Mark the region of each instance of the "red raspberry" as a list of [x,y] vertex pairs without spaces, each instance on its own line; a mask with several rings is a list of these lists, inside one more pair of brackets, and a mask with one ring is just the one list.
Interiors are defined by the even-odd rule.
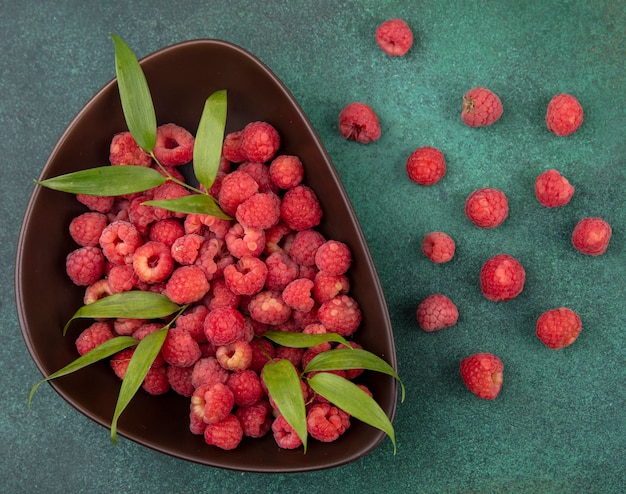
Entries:
[[347,271],[352,261],[352,257],[350,249],[345,243],[334,240],[328,240],[317,249],[315,256],[315,264],[319,270],[332,275],[342,275]]
[[314,191],[309,187],[305,185],[299,185],[288,190],[282,198],[281,207],[281,217],[288,227],[294,230],[298,231],[310,229],[319,225],[323,214],[318,198]]
[[314,284],[314,282],[308,279],[299,278],[292,281],[284,288],[282,295],[283,299],[288,306],[297,311],[307,312],[313,309],[315,302],[312,297],[312,291]]
[[165,244],[158,242],[149,241],[136,249],[133,255],[133,267],[139,279],[147,283],[159,283],[168,279],[174,269],[174,261],[172,258],[170,248]]
[[196,302],[202,299],[206,294],[210,287],[209,283],[202,269],[196,266],[183,266],[174,270],[167,282],[165,291],[167,296],[175,303],[181,305]]
[[239,420],[242,427],[244,436],[248,437],[257,438],[263,437],[270,430],[272,422],[271,407],[267,400],[263,400],[253,405],[236,408],[235,415]]
[[216,357],[221,366],[230,371],[237,371],[247,369],[251,363],[252,357],[252,351],[249,345],[246,341],[239,340],[227,345],[219,346],[216,351]]
[[268,269],[265,263],[257,257],[246,255],[239,259],[238,263],[227,266],[224,270],[224,277],[227,287],[234,293],[238,295],[253,295],[259,292],[263,289],[267,277]]
[[280,146],[280,137],[276,129],[270,123],[259,121],[247,123],[242,132],[239,151],[250,161],[263,163],[269,161],[276,153]]
[[105,258],[100,248],[96,247],[82,247],[71,252],[66,258],[66,271],[69,277],[76,286],[87,286],[93,284],[101,278],[104,272],[104,268]]
[[134,348],[129,348],[118,352],[113,356],[109,362],[112,369],[115,374],[119,379],[123,379],[126,373],[127,368],[134,353]]
[[208,237],[212,234],[219,239],[223,239],[228,231],[231,227],[231,221],[222,219],[207,215],[199,214],[188,214],[184,220],[184,232],[188,234],[199,234]]
[[75,217],[71,222],[69,228],[70,235],[75,242],[81,246],[86,247],[97,247],[99,244],[99,239],[104,229],[108,223],[108,219],[106,215],[96,212],[87,212]]
[[503,381],[503,362],[496,356],[489,353],[477,353],[463,359],[460,365],[460,373],[463,380],[469,390],[474,394],[483,399],[492,400],[496,398],[500,392]]
[[297,232],[294,237],[289,250],[289,255],[297,264],[307,266],[313,266],[315,263],[315,255],[318,249],[326,240],[322,234],[315,230],[308,229]]
[[270,192],[273,193],[277,193],[279,189],[271,180],[269,170],[269,165],[259,162],[245,162],[238,166],[237,170],[247,173],[256,181],[259,187],[259,192],[266,193]]
[[231,373],[226,384],[230,388],[233,393],[236,405],[240,407],[249,407],[259,402],[264,397],[265,393],[263,389],[259,375],[255,372],[249,369],[235,371]]
[[109,261],[115,264],[132,264],[134,251],[143,243],[140,233],[131,223],[122,221],[116,221],[108,225],[103,231],[99,241],[101,247],[104,255]]
[[222,276],[225,267],[235,262],[234,258],[229,254],[225,248],[225,242],[217,238],[213,238],[204,242],[200,248],[195,265],[202,269],[208,280],[212,280],[217,279]]
[[584,254],[592,256],[598,256],[604,254],[607,248],[612,234],[612,229],[609,223],[602,218],[588,217],[580,220],[575,227],[572,234],[572,243],[576,250]]
[[102,278],[86,288],[85,293],[83,300],[84,305],[87,305],[96,301],[102,298],[112,294],[109,287],[108,280]]
[[378,140],[381,135],[381,130],[378,118],[373,109],[368,104],[357,102],[352,102],[343,108],[339,115],[339,131],[344,138],[365,144]]
[[274,184],[281,189],[290,189],[301,183],[304,177],[304,168],[302,162],[297,156],[291,155],[280,155],[273,160],[269,167],[269,175],[272,182]]
[[276,350],[272,343],[266,339],[255,338],[250,343],[252,350],[252,361],[249,368],[260,374],[265,364],[274,358]]
[[435,263],[445,263],[450,261],[453,257],[455,253],[455,242],[450,236],[442,232],[429,232],[424,237],[421,245],[421,249],[425,256]]
[[273,436],[278,446],[283,449],[295,449],[301,446],[303,443],[295,431],[282,415],[279,415],[273,422],[271,427],[273,434]]
[[465,124],[472,127],[489,126],[496,122],[501,116],[503,112],[503,106],[499,97],[494,93],[488,89],[483,87],[476,87],[469,90],[463,97],[463,104],[461,117]]
[[199,304],[200,305],[195,305],[188,308],[176,319],[176,327],[185,330],[199,343],[203,343],[207,341],[204,331],[204,320],[208,313],[208,309],[205,305]]
[[280,198],[275,194],[270,192],[268,193],[257,193],[248,198],[237,207],[236,214],[236,219],[244,228],[261,229],[263,230],[271,228],[278,224],[280,217]]
[[[312,323],[303,328],[302,333],[305,334],[327,334],[328,332],[326,328],[323,324],[316,323]],[[325,342],[317,345],[312,346],[307,349],[307,353],[311,353],[318,354],[331,349],[331,342]]]
[[174,260],[180,264],[185,265],[190,265],[195,263],[198,257],[200,248],[206,239],[202,235],[194,234],[186,234],[176,239],[171,248],[171,255]]
[[192,396],[195,389],[192,383],[191,377],[194,367],[181,367],[170,365],[168,365],[166,369],[167,378],[171,389],[181,396],[190,397]]
[[569,346],[576,340],[582,329],[582,324],[580,318],[577,313],[570,309],[562,306],[561,308],[549,310],[543,313],[538,319],[536,325],[536,336],[549,348],[554,349],[558,349]]
[[190,162],[193,156],[194,140],[193,135],[183,128],[172,123],[161,125],[157,128],[156,141],[153,151],[155,157],[162,166],[176,166],[185,164]]
[[92,211],[103,213],[108,213],[113,207],[115,201],[113,197],[98,196],[94,196],[82,194],[77,194],[76,197],[78,201],[82,204],[86,206]]
[[248,228],[236,222],[229,230],[225,237],[225,241],[229,252],[236,258],[240,258],[246,256],[258,257],[263,252],[265,245],[265,234],[263,229]]
[[437,148],[427,146],[416,149],[408,158],[405,166],[407,174],[411,181],[424,186],[430,186],[440,181],[446,173],[446,166],[443,153]]
[[311,437],[323,442],[330,442],[334,441],[350,427],[350,416],[344,411],[327,403],[314,404],[308,411],[307,416],[307,429]]
[[153,241],[160,242],[171,247],[177,238],[179,238],[185,234],[183,225],[175,219],[171,218],[167,218],[158,221],[151,226],[149,233],[149,239]]
[[110,146],[110,151],[109,158],[111,165],[132,165],[148,167],[152,165],[152,159],[150,155],[140,148],[132,136],[130,132],[126,131],[113,136]]
[[468,219],[480,228],[495,228],[504,222],[508,215],[508,200],[505,194],[501,190],[490,188],[482,188],[476,190],[470,194],[466,200],[465,207],[465,213]]
[[328,331],[337,333],[342,336],[350,336],[357,330],[362,318],[361,311],[356,301],[348,295],[340,295],[330,300],[322,303],[318,311],[318,317],[321,323],[326,327]]
[[202,394],[204,401],[204,406],[203,419],[205,423],[210,424],[216,423],[221,421],[229,415],[234,406],[234,396],[231,390],[223,383],[216,383],[210,386],[202,386],[195,391],[192,400]]
[[546,124],[549,131],[559,136],[566,136],[572,134],[577,131],[582,124],[584,118],[582,106],[574,96],[567,94],[558,94],[552,98],[548,105],[546,115]]
[[270,290],[281,291],[292,281],[296,279],[299,271],[298,266],[288,255],[283,252],[278,251],[267,256],[265,263],[268,269],[266,278],[265,287]]
[[161,353],[164,359],[168,364],[180,367],[191,367],[201,358],[201,352],[198,344],[191,334],[185,330],[180,328],[173,328],[169,330],[161,350]]
[[231,308],[237,308],[240,303],[241,296],[236,294],[228,287],[225,278],[218,278],[212,281],[211,288],[204,301],[208,309],[211,311],[218,308],[222,308],[226,307]]
[[219,383],[225,384],[228,380],[229,374],[228,370],[221,366],[215,357],[202,357],[194,364],[191,376],[191,381],[194,388],[199,388],[202,386],[206,386],[210,387],[214,384]]
[[290,247],[294,233],[283,221],[279,221],[278,224],[271,228],[265,230],[265,237],[266,239],[263,254],[268,255],[277,251],[284,251]]
[[147,321],[143,319],[125,318],[118,318],[113,321],[113,330],[116,335],[131,335],[147,322]]
[[148,393],[152,395],[162,395],[166,393],[171,389],[167,375],[167,368],[163,366],[157,367],[152,366],[148,371],[142,383],[142,388]]
[[301,348],[295,348],[291,347],[279,346],[276,350],[275,358],[281,360],[289,360],[293,364],[296,369],[300,369],[302,359],[305,349]]
[[[191,194],[186,188],[179,184],[169,181],[154,189],[153,200],[163,200],[176,199],[188,196]],[[158,220],[170,217],[183,218],[187,215],[184,213],[169,211],[155,206],[155,215]]]
[[458,310],[455,304],[447,297],[441,294],[433,294],[424,299],[418,306],[416,315],[418,323],[423,330],[427,332],[431,332],[452,326],[458,321]]
[[224,139],[224,142],[222,148],[222,153],[225,158],[230,161],[234,163],[241,163],[246,161],[246,157],[241,153],[240,148],[242,133],[242,131],[236,131],[227,134]]
[[132,265],[115,265],[111,267],[107,277],[111,293],[118,293],[132,290],[134,288],[138,285],[139,279]]
[[492,301],[504,301],[513,299],[522,292],[525,280],[525,271],[521,263],[516,259],[506,254],[499,254],[487,260],[481,268],[480,277],[480,283],[481,289],[485,297]]
[[535,195],[540,204],[546,207],[553,208],[566,205],[571,199],[575,190],[573,186],[555,169],[551,169],[544,172],[537,177],[535,181]]
[[350,288],[350,282],[346,275],[333,275],[323,272],[318,272],[314,278],[313,297],[320,304],[332,299],[339,295],[348,293]]
[[243,437],[243,430],[239,421],[235,415],[230,414],[223,421],[213,424],[208,424],[204,432],[204,437],[206,444],[216,446],[221,449],[226,450],[233,450],[239,445]]
[[79,335],[75,342],[76,347],[79,354],[83,355],[94,349],[96,347],[114,337],[113,333],[112,333],[110,324],[107,322],[94,322]]
[[224,177],[221,186],[218,198],[219,203],[223,211],[230,216],[234,216],[237,208],[241,203],[259,191],[259,185],[249,174],[239,170],[235,170]]
[[204,324],[205,333],[209,342],[216,346],[228,345],[244,338],[245,324],[244,317],[240,312],[235,309],[227,307],[213,309],[208,313],[205,319]]
[[413,34],[407,23],[401,19],[391,19],[380,24],[376,30],[375,39],[380,48],[387,54],[393,56],[402,56],[406,54],[411,47],[413,42]]
[[291,308],[283,301],[280,291],[265,290],[253,296],[248,306],[251,318],[264,324],[277,325],[284,323],[291,317]]

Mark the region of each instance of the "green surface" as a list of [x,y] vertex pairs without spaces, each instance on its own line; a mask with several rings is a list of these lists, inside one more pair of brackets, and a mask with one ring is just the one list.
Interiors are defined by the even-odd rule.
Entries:
[[[550,1],[530,0],[475,2],[294,1],[168,2],[159,0],[115,1],[0,2],[0,129],[0,190],[3,227],[0,232],[0,304],[4,337],[0,352],[0,475],[3,492],[438,492],[583,492],[618,493],[626,491],[624,341],[625,316],[626,34],[625,1]],[[19,228],[34,182],[59,136],[88,99],[114,76],[112,31],[124,38],[140,57],[173,43],[204,36],[235,42],[258,56],[286,83],[311,119],[342,177],[366,236],[383,285],[395,333],[400,375],[407,388],[407,400],[399,406],[394,422],[399,452],[393,457],[389,441],[358,462],[328,471],[285,475],[244,474],[205,467],[168,457],[123,439],[113,448],[107,431],[71,408],[47,385],[40,388],[30,413],[25,405],[30,387],[41,378],[23,342],[16,316],[13,285],[15,251]],[[516,300],[499,304],[489,302],[478,292],[478,270],[486,258],[501,251],[516,256],[527,269],[527,287]],[[498,353],[505,365],[504,390],[494,402],[485,402],[468,393],[457,374],[460,359],[478,350]],[[583,333],[572,346],[560,351],[547,350],[534,335],[534,323],[540,312],[563,304],[579,312],[583,322]],[[510,217],[496,230],[478,230],[465,219],[462,206],[469,192],[484,185],[502,189],[510,199]],[[342,140],[337,131],[337,115],[344,105],[355,100],[367,102],[376,110],[382,123],[382,139],[366,146]],[[504,116],[491,128],[470,129],[459,118],[462,93],[477,84],[489,87],[502,97]],[[576,95],[585,109],[585,122],[576,134],[561,139],[547,132],[543,121],[548,100],[560,91]],[[440,183],[426,189],[408,182],[403,165],[410,152],[424,144],[439,147],[447,157],[448,173]],[[613,225],[613,237],[606,255],[594,259],[574,252],[569,239],[573,226],[583,216],[602,216]],[[428,335],[418,328],[413,315],[420,300],[433,292],[447,293],[459,307],[460,319],[456,327]],[[569,206],[555,210],[542,209],[533,196],[534,177],[551,166],[560,170],[577,189]],[[403,58],[388,58],[373,41],[376,25],[392,17],[403,17],[415,31],[415,47]],[[457,242],[457,255],[448,265],[433,265],[418,251],[422,236],[430,230],[446,230]]]

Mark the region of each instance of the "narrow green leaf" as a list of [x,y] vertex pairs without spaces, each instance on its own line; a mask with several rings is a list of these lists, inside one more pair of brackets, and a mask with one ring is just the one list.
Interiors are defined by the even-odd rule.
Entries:
[[374,399],[356,385],[343,377],[327,372],[319,372],[307,380],[313,390],[347,413],[361,421],[386,433],[390,438],[393,444],[394,454],[396,453],[396,446],[394,428],[386,414]]
[[117,336],[99,345],[87,353],[79,357],[66,366],[45,378],[33,386],[28,397],[28,408],[29,408],[34,394],[37,388],[43,383],[59,377],[61,377],[79,370],[85,367],[108,357],[124,349],[137,344],[137,340],[129,336]]
[[179,198],[147,201],[141,204],[162,208],[170,211],[188,214],[203,214],[225,219],[233,219],[222,211],[217,202],[209,194],[193,194]]
[[151,168],[139,166],[123,166],[105,166],[87,169],[62,175],[41,181],[34,181],[39,185],[52,189],[75,194],[84,194],[96,196],[115,196],[141,192],[165,183],[166,178],[157,171]]
[[114,40],[116,72],[122,108],[128,128],[138,145],[147,152],[151,154],[156,142],[156,116],[149,89],[144,73],[134,53],[122,39],[114,34],[110,34]]
[[215,91],[206,101],[201,118],[195,139],[193,154],[193,166],[195,175],[199,183],[209,190],[215,179],[218,171],[222,150],[227,113],[227,94],[226,90]]
[[355,369],[363,369],[370,370],[387,374],[398,380],[401,386],[401,400],[403,403],[405,396],[405,388],[397,373],[389,364],[379,357],[368,351],[360,349],[334,349],[319,354],[312,359],[307,365],[303,372]]
[[275,343],[283,346],[295,348],[306,348],[326,342],[335,342],[344,344],[349,346],[349,342],[339,335],[335,333],[317,334],[306,334],[275,330],[269,330],[262,335]]
[[136,290],[134,291],[123,292],[111,295],[79,308],[65,326],[62,333],[65,334],[71,322],[78,318],[121,318],[154,319],[165,317],[177,311],[181,308],[164,295],[152,292]]
[[262,377],[273,400],[279,411],[295,431],[302,441],[305,454],[307,449],[307,436],[306,413],[304,399],[302,392],[300,377],[293,365],[289,360],[284,359],[276,362],[267,363],[264,367],[262,373]]
[[136,348],[130,361],[124,378],[121,386],[111,426],[111,438],[113,443],[116,444],[117,424],[119,417],[141,386],[151,366],[159,352],[167,335],[168,327],[165,327],[150,334],[140,341]]

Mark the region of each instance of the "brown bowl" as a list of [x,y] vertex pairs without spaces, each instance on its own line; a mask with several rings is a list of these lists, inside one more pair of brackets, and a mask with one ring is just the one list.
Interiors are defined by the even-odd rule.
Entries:
[[[249,121],[264,120],[274,125],[281,135],[281,153],[298,155],[305,165],[305,182],[317,192],[324,211],[324,218],[319,230],[327,237],[345,242],[351,247],[354,261],[350,270],[351,294],[359,303],[363,313],[362,327],[356,332],[356,341],[397,368],[392,330],[382,290],[363,234],[344,188],[329,157],[308,118],[285,86],[263,63],[240,47],[219,40],[195,40],[174,45],[154,53],[141,61],[151,92],[159,123],[175,122],[195,133],[206,98],[215,90],[228,90],[227,132],[241,129]],[[72,285],[65,272],[65,256],[76,247],[68,233],[70,220],[85,210],[72,195],[37,187],[32,194],[22,226],[16,259],[16,293],[18,314],[26,344],[36,364],[44,375],[54,373],[77,357],[74,341],[80,330],[80,323],[74,323],[66,336],[61,335],[63,326],[81,305],[84,290]],[[334,467],[360,458],[372,451],[386,436],[378,430],[355,420],[346,433],[334,443],[311,441],[306,455],[300,450],[280,450],[270,435],[260,439],[245,439],[235,451],[225,451],[206,445],[202,437],[192,435],[188,429],[189,399],[171,393],[158,397],[139,391],[121,417],[118,429],[120,435],[153,449],[176,457],[207,465],[235,470],[259,472],[295,472]],[[39,178],[44,179],[85,168],[107,164],[111,136],[126,129],[117,84],[114,79],[94,96],[71,123],[54,149]],[[102,362],[49,383],[63,398],[78,410],[101,425],[110,427],[120,383],[106,363]],[[397,397],[397,382],[387,375],[367,372],[365,381],[384,411],[393,420]]]

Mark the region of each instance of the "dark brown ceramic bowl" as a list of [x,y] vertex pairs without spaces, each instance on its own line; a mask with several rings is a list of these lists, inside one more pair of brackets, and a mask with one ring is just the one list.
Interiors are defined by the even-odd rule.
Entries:
[[[175,122],[195,133],[205,100],[214,90],[228,90],[227,132],[241,129],[249,121],[264,120],[274,125],[282,137],[281,153],[299,155],[306,169],[305,182],[317,192],[325,214],[320,230],[326,237],[343,241],[351,247],[354,259],[350,272],[351,293],[363,310],[363,322],[354,339],[396,368],[396,360],[392,329],[380,284],[362,232],[349,200],[331,161],[309,120],[282,82],[259,60],[239,47],[218,40],[196,40],[171,46],[147,57],[141,61],[153,97],[158,123]],[[34,191],[26,212],[20,237],[16,265],[16,290],[18,314],[25,340],[32,357],[43,374],[47,376],[77,358],[74,341],[81,328],[81,323],[74,323],[65,337],[61,328],[82,304],[83,289],[73,286],[65,274],[65,257],[75,246],[68,233],[68,226],[72,218],[84,210],[74,196],[38,187]],[[119,434],[148,447],[176,457],[207,465],[235,470],[259,472],[290,472],[314,470],[341,465],[367,455],[386,437],[384,433],[355,420],[349,430],[336,442],[324,444],[311,439],[306,455],[301,450],[280,450],[270,435],[262,439],[245,439],[235,451],[225,451],[206,445],[202,437],[192,435],[188,429],[188,399],[172,393],[155,398],[139,391],[119,420]],[[112,80],[98,93],[75,118],[56,145],[39,178],[44,179],[85,168],[107,164],[110,139],[115,133],[126,130],[116,81]],[[75,408],[101,425],[110,427],[120,383],[106,363],[99,363],[50,383],[54,389]],[[384,411],[393,419],[397,396],[397,383],[392,377],[371,372],[366,375],[365,381]]]

